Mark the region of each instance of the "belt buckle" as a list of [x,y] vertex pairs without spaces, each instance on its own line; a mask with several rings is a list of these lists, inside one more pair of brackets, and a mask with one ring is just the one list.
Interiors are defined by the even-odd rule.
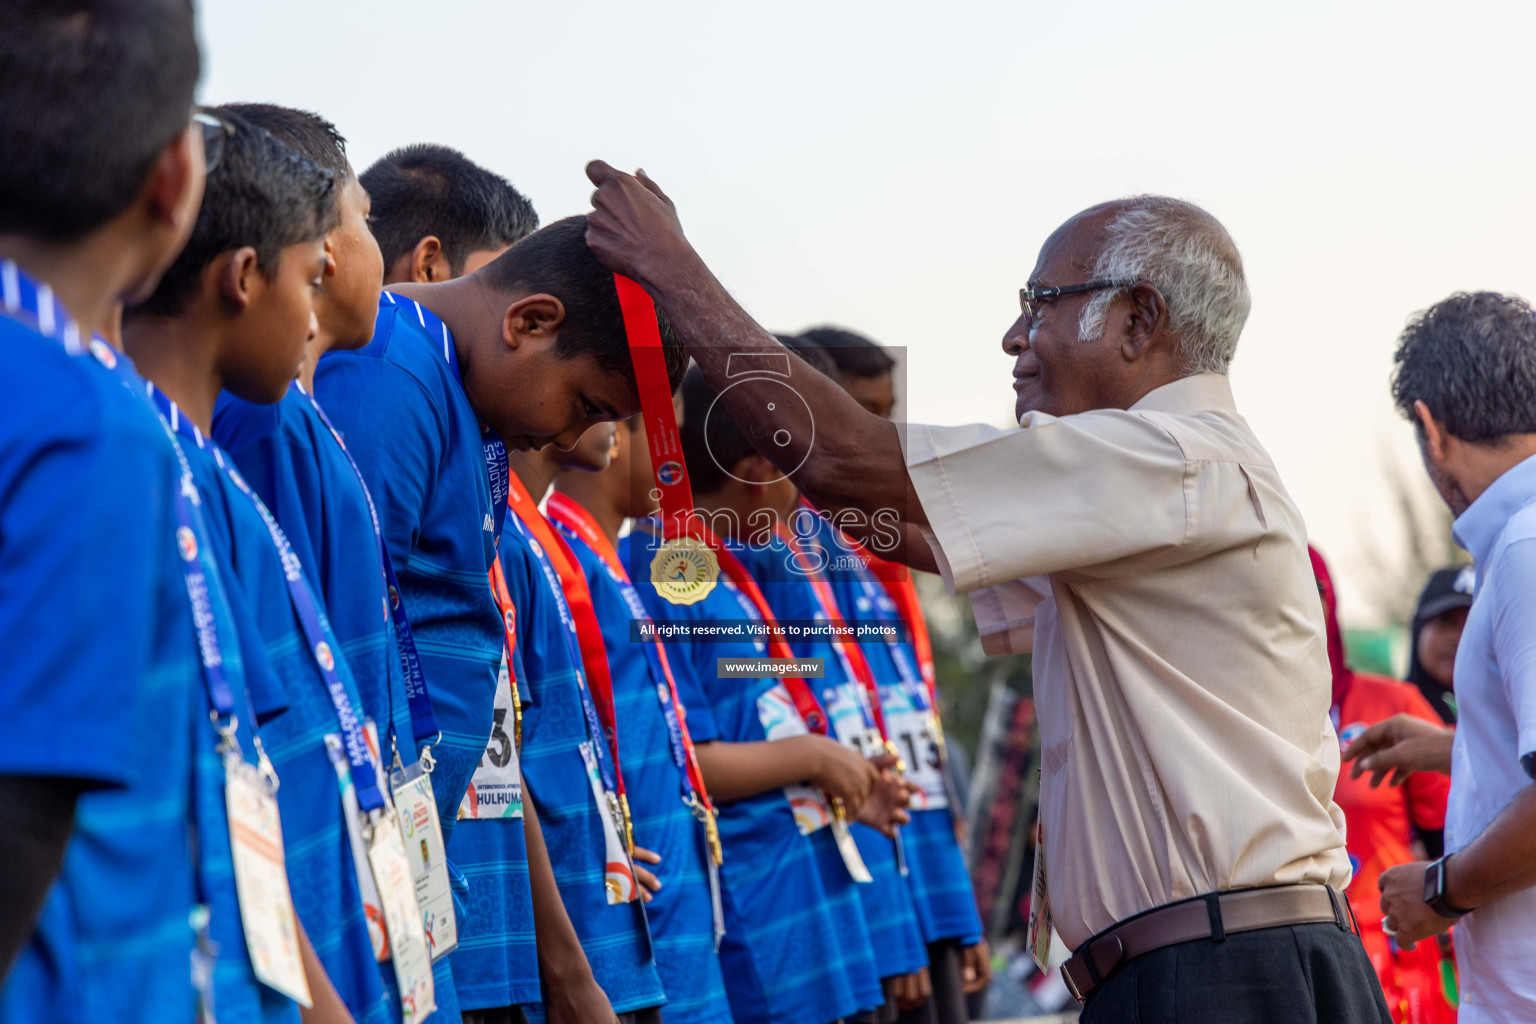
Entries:
[[1069,968],[1077,957],[1073,957],[1061,965],[1060,972],[1067,989],[1076,1002],[1080,1005],[1086,1003],[1086,997],[1080,990]]

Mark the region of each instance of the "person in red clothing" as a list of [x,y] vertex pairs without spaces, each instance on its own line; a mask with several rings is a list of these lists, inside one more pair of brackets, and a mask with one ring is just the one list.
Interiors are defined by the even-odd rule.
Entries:
[[[1402,786],[1371,787],[1369,777],[1353,778],[1342,772],[1333,797],[1345,814],[1347,830],[1346,844],[1354,874],[1346,893],[1358,922],[1363,943],[1380,980],[1388,1006],[1397,1024],[1448,1024],[1455,1021],[1454,984],[1449,951],[1432,942],[1421,942],[1411,951],[1400,950],[1383,930],[1378,877],[1389,867],[1419,859],[1413,850],[1414,829],[1442,830],[1450,781],[1444,775],[1427,772],[1413,773]],[[1371,725],[1400,712],[1440,724],[1439,716],[1414,686],[1396,680],[1354,671],[1347,667],[1332,578],[1319,552],[1309,549],[1324,608],[1333,686],[1331,716],[1343,748]]]

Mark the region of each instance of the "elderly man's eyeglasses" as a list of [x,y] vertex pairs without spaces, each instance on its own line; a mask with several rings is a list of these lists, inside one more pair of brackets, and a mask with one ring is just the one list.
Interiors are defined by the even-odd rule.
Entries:
[[1029,286],[1020,289],[1020,298],[1021,308],[1027,326],[1033,326],[1044,304],[1057,298],[1069,295],[1102,290],[1132,287],[1134,282],[1099,280],[1080,284],[1045,288]]
[[221,160],[227,139],[234,134],[235,129],[232,124],[215,114],[205,109],[198,109],[193,116],[193,121],[201,127],[205,159],[205,173],[211,173]]

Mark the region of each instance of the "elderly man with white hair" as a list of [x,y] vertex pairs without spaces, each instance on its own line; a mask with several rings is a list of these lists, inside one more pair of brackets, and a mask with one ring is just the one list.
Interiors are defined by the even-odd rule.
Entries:
[[[905,437],[793,357],[789,382],[816,412],[815,437],[787,437],[766,409],[782,384],[727,379],[730,354],[776,352],[776,343],[728,295],[685,239],[671,203],[654,183],[596,162],[587,169],[597,187],[587,242],[607,265],[644,285],[761,453],[787,471],[807,496],[880,553],[941,574],[955,592],[969,593],[989,653],[1032,651],[1041,736],[1042,834],[1035,909],[1075,952],[1062,971],[1092,1021],[1351,1022],[1392,1020],[1341,893],[1350,878],[1342,815],[1332,801],[1340,747],[1329,721],[1330,676],[1321,603],[1308,559],[1305,527],[1270,458],[1236,408],[1226,374],[1251,303],[1238,251],[1220,222],[1193,204],[1151,195],[1106,203],[1074,215],[1045,242],[1002,347],[1012,359],[1019,429],[908,427]],[[901,520],[903,542],[883,551],[881,513]],[[943,307],[925,300],[920,311],[930,324]]]

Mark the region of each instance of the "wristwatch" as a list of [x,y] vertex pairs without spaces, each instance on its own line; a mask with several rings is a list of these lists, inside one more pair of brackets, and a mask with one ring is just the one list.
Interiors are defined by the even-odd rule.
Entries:
[[1459,908],[1448,903],[1445,898],[1447,879],[1446,865],[1451,855],[1447,855],[1430,863],[1426,868],[1424,887],[1424,902],[1439,916],[1451,919],[1457,919],[1470,912],[1470,908]]

